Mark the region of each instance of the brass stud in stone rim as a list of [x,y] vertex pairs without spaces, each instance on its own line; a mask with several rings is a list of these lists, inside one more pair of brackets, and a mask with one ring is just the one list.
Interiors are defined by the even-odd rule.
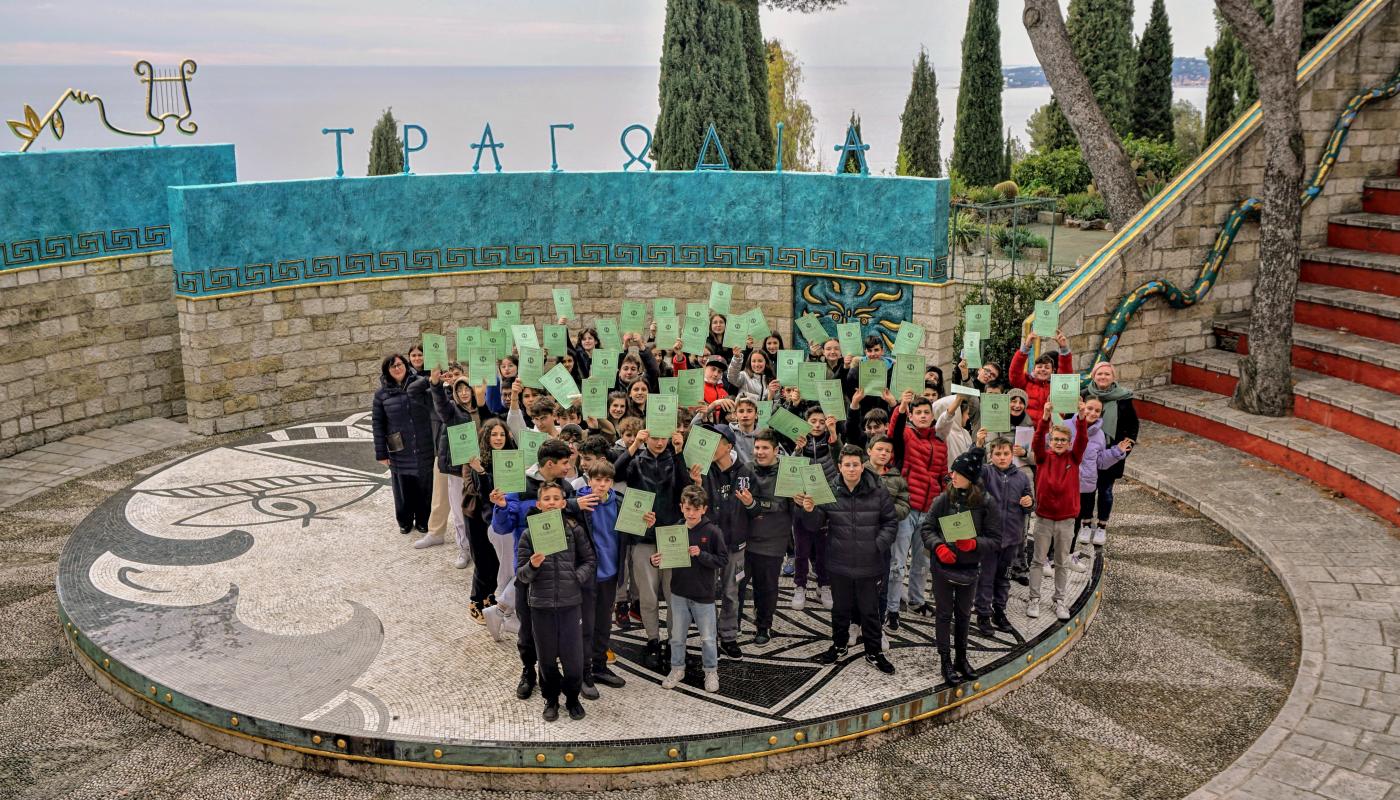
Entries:
[[1027,663],[1031,663],[1033,660],[1033,654],[1027,654],[1026,659]]
[[794,734],[794,739],[799,742],[804,741],[806,737],[805,733],[803,731],[799,731]]
[[955,698],[960,698],[963,696],[964,692],[962,688],[957,688],[954,693]]
[[164,696],[165,702],[169,703],[173,702],[173,695],[167,692]]
[[433,759],[441,759],[443,755],[443,751],[440,749],[435,749],[433,752]]
[[313,735],[312,740],[313,744],[317,744],[317,745],[321,744],[323,740],[320,735]]
[[567,752],[564,756],[564,760],[568,763],[572,763],[575,759],[575,755],[571,752]]
[[237,727],[239,724],[239,719],[235,716],[230,718],[230,725],[233,727]]
[[104,669],[110,669],[110,658],[103,658],[103,665]]
[[774,736],[770,736],[768,740],[769,745],[776,745],[778,741],[778,737]]
[[675,758],[679,757],[679,750],[673,747],[668,750],[668,757]]
[[888,710],[882,714],[882,721],[888,722],[891,718],[891,714]]
[[545,754],[541,753],[536,755],[535,760],[539,763],[545,762],[546,758]]
[[345,749],[347,745],[345,739],[336,739],[336,747],[339,749]]
[[148,691],[152,696],[156,695],[158,690],[155,685],[150,686]]
[[974,682],[973,687],[973,691],[977,691],[981,689],[981,685],[980,682]]

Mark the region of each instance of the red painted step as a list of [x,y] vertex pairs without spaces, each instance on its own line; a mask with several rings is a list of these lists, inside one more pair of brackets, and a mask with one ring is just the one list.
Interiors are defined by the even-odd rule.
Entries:
[[[1294,372],[1294,413],[1296,417],[1310,421],[1400,454],[1400,397],[1377,389],[1302,370]],[[1181,356],[1174,360],[1171,373],[1173,385],[1185,386],[1229,397],[1233,395],[1238,378],[1238,355],[1220,350],[1207,350]]]
[[1369,338],[1400,344],[1400,298],[1318,284],[1299,284],[1295,306],[1295,318],[1298,323],[1317,327],[1358,332]]
[[[1400,395],[1400,346],[1360,336],[1354,333],[1335,331],[1299,324],[1294,326],[1294,342],[1292,350],[1292,362],[1295,367],[1394,393]],[[1243,354],[1248,353],[1247,318],[1237,316],[1216,320],[1214,327],[1216,337],[1223,349]]]
[[1379,214],[1400,215],[1400,178],[1373,178],[1365,181],[1362,198],[1362,207],[1364,212]]
[[1400,216],[1384,214],[1356,213],[1339,215],[1329,219],[1327,244],[1331,247],[1345,248],[1393,254],[1400,254]]
[[1299,282],[1325,285],[1400,298],[1400,255],[1394,255],[1339,248],[1321,248],[1303,253],[1300,263]]

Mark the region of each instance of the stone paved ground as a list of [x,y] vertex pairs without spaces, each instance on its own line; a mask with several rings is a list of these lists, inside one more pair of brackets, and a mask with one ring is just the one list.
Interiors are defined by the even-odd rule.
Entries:
[[[1231,764],[1269,724],[1284,701],[1297,668],[1299,630],[1278,582],[1260,560],[1217,527],[1180,505],[1139,487],[1122,486],[1118,527],[1110,538],[1104,609],[1083,640],[1034,683],[966,720],[933,729],[883,747],[814,766],[726,781],[626,793],[636,797],[867,796],[874,792],[934,798],[1054,798],[1177,798]],[[73,663],[55,630],[54,563],[72,527],[111,492],[130,482],[138,471],[222,441],[211,439],[152,453],[78,479],[0,512],[0,797],[53,798],[419,798],[468,795],[335,779],[243,759],[194,742],[130,713],[90,682]]]

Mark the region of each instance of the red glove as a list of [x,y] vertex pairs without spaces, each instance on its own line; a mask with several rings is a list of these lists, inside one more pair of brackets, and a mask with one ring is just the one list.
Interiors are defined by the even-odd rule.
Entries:
[[934,549],[934,553],[937,559],[942,563],[946,565],[953,565],[956,561],[956,555],[948,545],[944,543],[940,543]]
[[976,542],[975,538],[968,538],[956,542],[954,546],[960,551],[965,552],[972,552],[976,547]]

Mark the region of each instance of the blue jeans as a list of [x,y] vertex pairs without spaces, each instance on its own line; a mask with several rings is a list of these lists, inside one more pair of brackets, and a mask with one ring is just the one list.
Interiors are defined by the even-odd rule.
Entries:
[[927,603],[926,590],[930,568],[929,551],[924,547],[920,532],[929,512],[911,511],[905,521],[910,525],[911,534],[910,541],[912,551],[909,572],[908,604],[911,609]]
[[690,625],[694,623],[701,639],[702,666],[707,671],[716,670],[718,663],[717,640],[717,620],[715,603],[700,603],[673,593],[669,600],[670,664],[672,668],[685,667],[686,641]]
[[911,520],[913,516],[912,513],[898,523],[896,538],[891,548],[889,556],[890,565],[886,585],[887,600],[885,611],[896,613],[900,611],[900,604],[904,581],[908,573],[911,542],[914,530]]

